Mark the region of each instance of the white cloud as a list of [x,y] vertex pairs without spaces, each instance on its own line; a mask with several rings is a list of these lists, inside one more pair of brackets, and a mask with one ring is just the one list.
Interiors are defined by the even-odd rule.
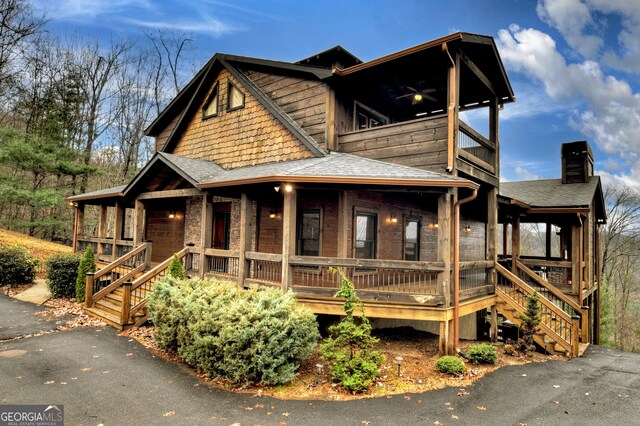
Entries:
[[614,153],[625,159],[634,170],[633,175],[640,178],[640,160],[637,155],[640,150],[640,95],[632,89],[629,83],[612,75],[605,74],[598,63],[591,60],[575,63],[568,63],[558,51],[554,40],[547,34],[535,29],[523,29],[512,25],[509,30],[500,30],[497,42],[502,57],[509,68],[521,72],[542,84],[547,95],[555,102],[576,105],[577,101],[581,107],[572,109],[570,124],[582,133],[593,140],[605,152]]
[[517,165],[514,169],[515,174],[521,179],[524,180],[536,180],[541,179],[539,178],[541,177],[536,174],[531,172],[521,165]]
[[559,30],[569,45],[586,57],[592,57],[596,55],[603,46],[604,42],[599,36],[585,34],[585,30],[595,25],[590,9],[582,0],[540,0],[536,10],[539,17],[546,23]]
[[54,1],[46,0],[32,0],[34,7],[38,10],[47,12],[47,17],[60,20],[81,21],[91,21],[99,16],[116,13],[125,9],[132,8],[137,8],[149,10],[153,10],[154,6],[150,0],[58,0]]
[[202,33],[211,35],[217,37],[239,31],[241,27],[226,23],[220,20],[210,16],[201,16],[201,20],[195,21],[190,20],[186,21],[171,20],[169,21],[151,21],[136,19],[124,19],[129,24],[148,28],[161,29],[176,29],[188,33]]

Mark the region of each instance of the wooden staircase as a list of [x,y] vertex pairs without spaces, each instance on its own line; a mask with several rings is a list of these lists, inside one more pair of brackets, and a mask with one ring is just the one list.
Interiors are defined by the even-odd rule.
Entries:
[[[566,296],[556,290],[540,293],[541,319],[539,331],[534,337],[535,342],[542,348],[550,353],[574,356],[579,356],[581,348],[580,341],[581,315],[580,306]],[[499,264],[495,264],[498,275],[498,282],[495,293],[498,297],[497,310],[507,319],[516,324],[521,323],[520,316],[526,310],[526,297],[534,293],[535,289],[519,277]]]
[[[150,243],[145,243],[93,274],[87,274],[85,310],[89,315],[102,320],[120,330],[141,325],[148,320],[148,297],[153,292],[154,283],[164,277],[172,258],[167,259],[154,267],[150,268],[150,257],[151,247]],[[189,251],[188,247],[177,254],[180,259],[184,260]]]

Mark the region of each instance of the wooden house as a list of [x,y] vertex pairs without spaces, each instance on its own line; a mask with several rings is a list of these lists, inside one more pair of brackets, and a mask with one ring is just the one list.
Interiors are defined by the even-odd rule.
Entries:
[[[165,273],[171,254],[178,253],[192,276],[216,277],[248,285],[275,286],[296,292],[298,301],[320,314],[341,314],[342,302],[333,296],[340,284],[331,267],[342,268],[356,286],[370,317],[420,321],[440,335],[441,352],[455,352],[462,322],[472,324],[491,307],[494,333],[499,307],[497,260],[499,159],[499,112],[503,104],[516,100],[492,37],[457,33],[364,63],[339,46],[294,63],[216,54],[145,131],[155,139],[155,155],[128,185],[69,197],[76,210],[74,248],[79,251],[92,244],[101,260],[112,262],[87,279],[87,311],[121,328],[146,320],[146,301],[155,281]],[[562,336],[553,338],[551,346],[573,354],[578,325],[569,318],[570,327]],[[460,112],[473,109],[484,113],[487,128],[482,133],[460,120]],[[91,233],[83,223],[87,206],[99,210],[97,232]]]

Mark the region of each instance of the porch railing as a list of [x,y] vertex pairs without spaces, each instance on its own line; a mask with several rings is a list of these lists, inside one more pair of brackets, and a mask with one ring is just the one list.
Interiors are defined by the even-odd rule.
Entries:
[[134,248],[133,240],[116,240],[114,249],[114,238],[104,238],[81,236],[77,236],[77,252],[83,253],[89,245],[91,246],[98,259],[114,260],[123,256]]
[[528,268],[538,274],[541,278],[557,287],[561,289],[565,289],[569,291],[572,289],[572,262],[559,259],[548,259],[528,257],[521,256],[519,261]]
[[495,173],[495,160],[496,156],[495,151],[495,145],[464,122],[459,121],[458,140],[458,155],[462,158],[492,173]]
[[485,294],[493,293],[495,289],[494,266],[494,262],[490,260],[486,261],[468,261],[460,263],[460,294],[462,300]]
[[212,276],[221,279],[226,279],[236,281],[238,276],[239,266],[239,252],[235,251],[215,249],[205,249],[203,266],[205,276]]
[[246,252],[246,258],[249,262],[249,277],[245,279],[245,283],[252,284],[257,284],[277,286],[281,285],[282,281],[282,255],[278,254],[255,252]]

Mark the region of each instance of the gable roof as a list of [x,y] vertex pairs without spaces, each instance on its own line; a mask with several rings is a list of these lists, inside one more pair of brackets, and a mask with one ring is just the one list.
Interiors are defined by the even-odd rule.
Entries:
[[208,188],[278,181],[348,184],[394,185],[414,186],[457,187],[478,188],[477,184],[467,179],[401,165],[369,159],[346,153],[332,152],[321,158],[312,158],[282,162],[278,162],[238,168],[225,171],[200,184],[198,188]]
[[296,62],[296,64],[303,64],[321,66],[328,68],[332,68],[334,64],[339,64],[338,68],[345,68],[362,63],[363,61],[357,57],[340,45],[337,45],[332,48],[326,50],[310,56]]
[[323,157],[327,152],[277,105],[267,96],[248,78],[233,66],[229,61],[255,64],[313,74],[317,78],[323,78],[331,75],[331,71],[315,67],[222,54],[216,54],[188,85],[189,89],[185,88],[145,131],[146,135],[155,136],[166,126],[171,117],[179,111],[181,104],[183,109],[177,122],[170,134],[162,150],[167,151],[175,145],[187,126],[191,118],[199,107],[201,102],[219,70],[224,68],[232,74],[258,101],[264,107],[305,146],[317,157]]
[[125,189],[126,185],[121,185],[115,187],[103,189],[81,194],[70,196],[65,198],[65,200],[73,202],[94,199],[98,199],[116,197],[122,197],[122,191]]
[[561,179],[552,179],[509,182],[500,182],[500,196],[517,200],[528,205],[532,208],[588,208],[594,202],[596,218],[606,219],[601,181],[599,176],[591,176],[588,182],[584,183],[563,184]]

